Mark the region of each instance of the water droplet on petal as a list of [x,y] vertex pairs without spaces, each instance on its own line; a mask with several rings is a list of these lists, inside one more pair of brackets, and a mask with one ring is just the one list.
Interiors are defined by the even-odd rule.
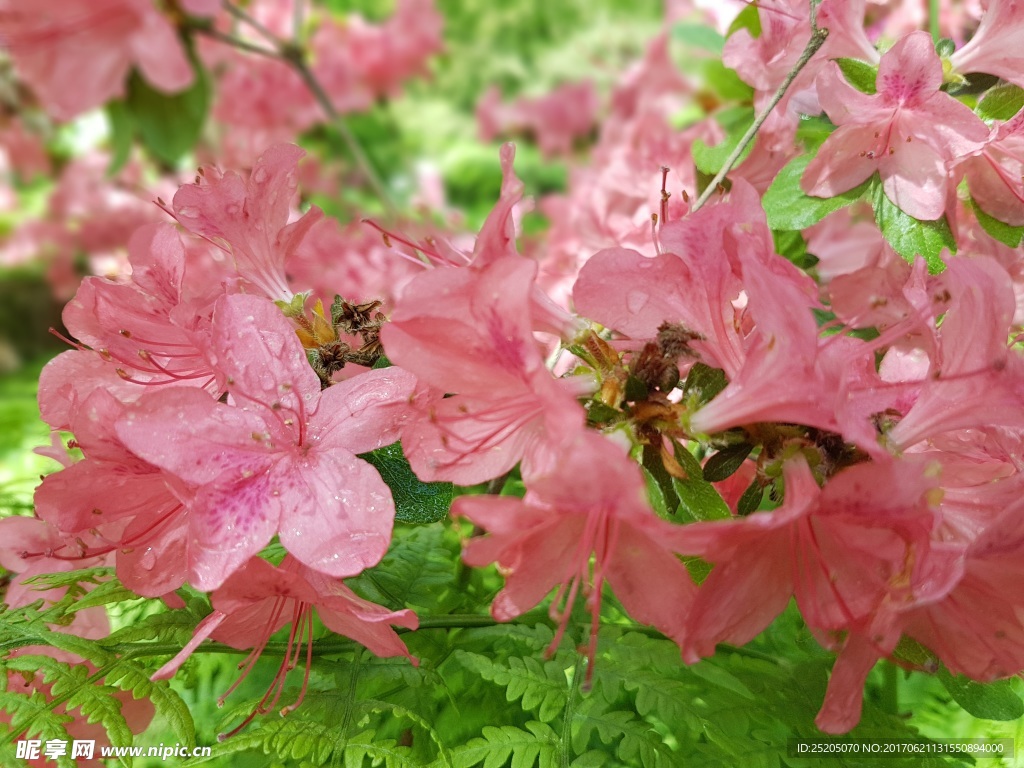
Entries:
[[629,312],[634,313],[638,313],[645,307],[649,300],[649,296],[646,292],[638,290],[632,290],[627,293],[626,298],[626,305]]
[[268,174],[264,167],[259,167],[254,171],[252,179],[258,184],[266,182]]
[[182,217],[191,218],[196,218],[199,216],[199,212],[197,208],[189,206],[185,206],[177,210],[177,214]]
[[156,564],[156,555],[154,549],[151,547],[147,547],[146,551],[140,556],[139,564],[141,568],[147,571],[151,571]]

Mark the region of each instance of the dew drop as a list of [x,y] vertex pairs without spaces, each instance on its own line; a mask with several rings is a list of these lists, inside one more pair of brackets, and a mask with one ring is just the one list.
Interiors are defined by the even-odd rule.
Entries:
[[178,215],[183,217],[190,218],[196,218],[199,216],[199,212],[197,208],[189,206],[184,206],[177,211]]
[[147,571],[152,571],[156,564],[156,554],[152,547],[147,547],[146,551],[141,555],[139,563],[141,568]]
[[646,292],[638,290],[628,291],[626,298],[626,305],[629,312],[634,313],[640,312],[647,304],[649,300],[649,296]]
[[253,179],[257,184],[261,184],[266,182],[268,175],[266,169],[262,167],[258,167],[253,174]]

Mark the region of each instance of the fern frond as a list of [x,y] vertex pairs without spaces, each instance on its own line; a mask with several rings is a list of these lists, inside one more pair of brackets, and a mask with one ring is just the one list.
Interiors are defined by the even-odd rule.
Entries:
[[[499,768],[511,761],[512,768],[558,768],[558,752],[560,741],[558,734],[549,726],[540,722],[530,721],[525,724],[525,730],[512,726],[488,726],[483,729],[482,736],[452,750],[452,758],[455,768],[471,768],[482,763],[485,768]],[[441,763],[435,762],[429,768],[440,768]]]
[[543,662],[532,656],[523,658],[513,657],[508,659],[507,665],[497,662],[486,656],[457,649],[453,655],[462,665],[480,675],[485,679],[506,689],[506,700],[510,702],[520,700],[524,709],[536,712],[541,722],[551,722],[564,710],[569,693],[566,670],[571,668],[555,661]]
[[348,581],[349,586],[364,598],[387,606],[392,609],[410,608],[429,611],[434,614],[447,613],[459,603],[461,598],[456,589],[460,543],[455,535],[439,524],[395,529],[401,533],[394,537],[391,548],[379,564]]

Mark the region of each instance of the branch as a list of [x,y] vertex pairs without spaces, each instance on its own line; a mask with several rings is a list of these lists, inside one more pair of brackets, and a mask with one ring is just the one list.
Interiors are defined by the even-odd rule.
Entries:
[[710,182],[691,208],[691,213],[700,209],[714,193],[756,135],[773,110],[783,98],[795,79],[827,39],[829,30],[817,27],[817,0],[810,0],[810,19],[812,34],[799,58],[769,102],[753,122],[729,156],[721,169]]
[[351,154],[356,165],[388,212],[394,216],[398,211],[384,184],[366,153],[334,105],[321,84],[306,62],[306,51],[298,44],[299,30],[295,29],[295,41],[283,40],[251,15],[228,0],[223,0],[222,6],[228,14],[251,27],[270,44],[270,48],[250,43],[235,36],[218,31],[208,24],[196,24],[192,28],[196,31],[244,51],[277,59],[293,68],[332,124],[336,127],[341,137]]

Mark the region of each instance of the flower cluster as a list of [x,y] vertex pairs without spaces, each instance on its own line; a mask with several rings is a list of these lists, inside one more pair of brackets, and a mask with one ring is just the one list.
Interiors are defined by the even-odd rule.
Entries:
[[[550,615],[560,644],[581,597],[588,611],[592,673],[603,601],[611,593],[634,620],[677,642],[688,665],[760,634],[794,599],[807,626],[837,657],[816,725],[827,733],[845,733],[859,721],[867,674],[880,658],[988,682],[1024,670],[1024,598],[1014,588],[1024,569],[1024,255],[993,235],[1024,224],[1020,181],[1022,115],[994,118],[959,101],[947,85],[977,71],[1014,80],[1012,63],[992,42],[1024,29],[1024,15],[1012,0],[992,0],[972,41],[944,60],[925,32],[896,28],[896,41],[881,55],[864,31],[865,2],[767,0],[758,4],[760,30],[735,32],[725,47],[726,59],[753,90],[752,103],[765,105],[780,85],[787,91],[726,183],[697,197],[707,183],[690,160],[725,136],[713,119],[680,130],[671,124],[694,86],[671,67],[666,35],[613,93],[593,151],[594,163],[573,176],[565,195],[542,202],[553,228],[542,242],[519,246],[516,223],[525,187],[513,171],[514,147],[502,147],[500,197],[473,241],[456,232],[369,235],[326,221],[318,208],[295,207],[301,149],[275,143],[261,154],[248,173],[209,167],[161,206],[176,222],[145,223],[129,240],[130,277],[87,277],[63,313],[75,345],[43,370],[38,397],[43,417],[54,430],[72,432],[76,455],[43,480],[36,493],[36,520],[4,521],[18,542],[4,555],[23,573],[112,561],[120,580],[139,595],[176,599],[170,594],[186,585],[211,594],[212,611],[196,629],[195,639],[157,673],[170,676],[207,637],[253,652],[290,623],[286,660],[313,651],[313,609],[327,629],[361,642],[380,656],[411,656],[391,624],[414,630],[418,617],[358,598],[343,582],[374,566],[387,554],[396,511],[391,489],[365,455],[398,441],[419,480],[469,486],[491,483],[493,492],[459,494],[450,511],[465,539],[464,561],[475,568],[496,563],[505,587],[493,598],[492,615],[513,621],[553,594]],[[403,2],[383,32],[356,18],[344,27],[322,26],[314,43],[327,92],[340,112],[395,88],[436,44],[433,10]],[[588,90],[518,106],[549,153],[565,151],[591,124],[550,118],[569,97],[594,107]],[[109,53],[118,73],[133,61],[156,87],[184,87],[190,70],[152,49],[142,61]],[[14,48],[25,79],[59,113],[82,108],[53,96],[37,50]],[[900,232],[934,233],[944,226],[951,249],[924,260],[925,236],[908,245]],[[168,23],[114,2],[122,41],[139,25]],[[260,95],[226,90],[215,109],[240,116]],[[829,134],[801,156],[803,114]],[[794,226],[778,224],[786,203],[820,211]],[[287,669],[284,663],[257,712],[275,709]],[[820,26],[829,40],[808,62],[798,62]],[[522,497],[496,494],[513,472],[523,481]],[[275,112],[309,127],[299,103]],[[908,640],[925,649],[926,661],[904,654]],[[353,59],[332,59],[327,52],[349,45]],[[389,222],[394,230],[421,233],[421,225]],[[227,61],[225,78],[251,76]],[[276,138],[280,123],[256,121]],[[114,93],[76,94],[95,103]],[[850,72],[873,73],[867,88]]]

